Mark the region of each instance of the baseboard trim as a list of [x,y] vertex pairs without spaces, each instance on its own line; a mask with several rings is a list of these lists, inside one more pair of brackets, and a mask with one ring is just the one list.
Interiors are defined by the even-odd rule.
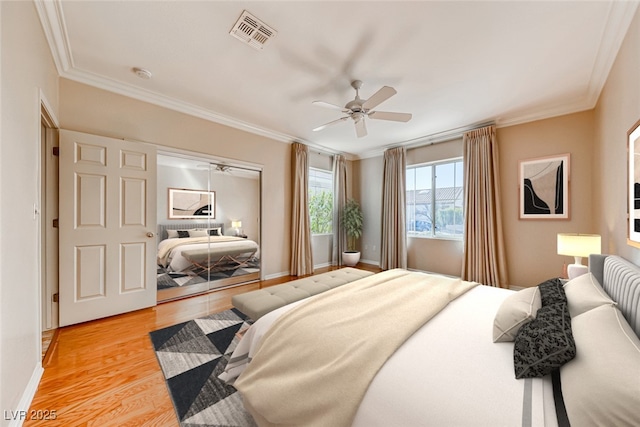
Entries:
[[269,280],[278,278],[291,275],[290,274],[289,270],[285,272],[280,272],[268,275],[265,275],[263,280]]
[[362,263],[372,265],[378,267],[380,267],[380,262],[378,261],[362,259],[360,259],[359,262]]
[[451,278],[459,279],[461,277],[459,276],[451,275],[442,273],[438,273],[430,271],[417,269],[412,268],[408,268],[407,270],[412,271],[425,273],[429,274],[438,275]]
[[331,262],[326,262],[328,263],[325,263],[314,265],[314,270],[329,267],[334,265],[336,265]]
[[44,355],[42,365],[45,369],[49,364],[55,353],[57,351],[58,339],[60,328],[55,328],[54,332],[49,345]]
[[17,408],[12,413],[13,416],[8,425],[10,427],[18,427],[22,426],[30,407],[32,401],[35,395],[44,371],[41,363],[38,363],[32,374],[32,375],[24,391]]

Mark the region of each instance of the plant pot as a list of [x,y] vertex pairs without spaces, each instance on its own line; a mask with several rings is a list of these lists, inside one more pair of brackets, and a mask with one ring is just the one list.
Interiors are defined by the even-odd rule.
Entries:
[[359,261],[361,255],[359,251],[344,251],[342,254],[342,260],[344,265],[351,267],[355,266]]

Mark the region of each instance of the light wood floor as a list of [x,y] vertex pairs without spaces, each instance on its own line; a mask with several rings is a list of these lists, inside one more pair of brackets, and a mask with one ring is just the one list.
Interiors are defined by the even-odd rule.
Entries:
[[[23,426],[178,426],[178,421],[148,334],[152,331],[231,308],[231,299],[233,295],[297,279],[289,276],[212,292],[207,294],[161,304],[155,307],[59,329],[56,340],[52,343],[43,363],[45,370],[30,409],[35,415],[55,412],[56,420],[26,420]],[[381,269],[360,263],[357,267],[377,272]],[[315,274],[335,269],[330,267],[316,270]]]

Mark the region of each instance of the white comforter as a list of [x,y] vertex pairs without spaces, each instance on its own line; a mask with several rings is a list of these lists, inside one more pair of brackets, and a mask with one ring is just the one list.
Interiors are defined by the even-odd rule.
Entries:
[[[515,380],[513,366],[513,343],[492,343],[493,318],[500,304],[512,291],[482,286],[478,286],[455,300],[414,334],[388,359],[370,385],[355,416],[353,427],[395,426],[471,426],[476,427],[557,426],[550,379]],[[267,314],[257,321],[247,332],[234,353],[226,371],[221,378],[232,382],[243,370],[243,364],[250,360],[253,350],[273,321],[300,302],[300,301]],[[308,399],[314,399],[311,391]]]

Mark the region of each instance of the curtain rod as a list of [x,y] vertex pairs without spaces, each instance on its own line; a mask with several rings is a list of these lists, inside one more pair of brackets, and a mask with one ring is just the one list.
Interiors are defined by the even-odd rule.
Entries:
[[414,148],[449,141],[463,136],[465,132],[493,125],[496,123],[492,121],[490,122],[485,122],[471,125],[463,126],[443,131],[438,132],[411,140],[405,141],[403,142],[386,148],[391,148],[399,146],[404,146],[407,148]]

